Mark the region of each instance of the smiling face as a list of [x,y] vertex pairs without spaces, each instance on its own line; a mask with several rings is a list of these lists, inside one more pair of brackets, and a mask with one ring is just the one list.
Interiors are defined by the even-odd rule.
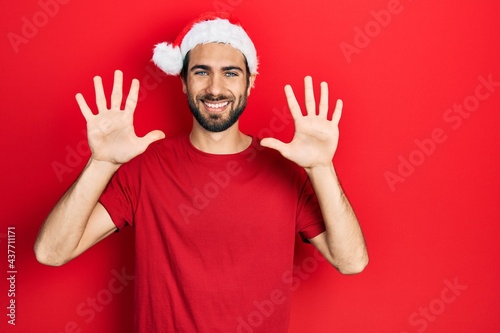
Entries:
[[183,90],[187,95],[188,102],[190,109],[198,123],[206,130],[213,132],[222,132],[235,124],[246,107],[246,102],[256,75],[250,75],[243,54],[229,44],[215,43],[199,44],[190,51],[185,75],[182,80],[183,84]]

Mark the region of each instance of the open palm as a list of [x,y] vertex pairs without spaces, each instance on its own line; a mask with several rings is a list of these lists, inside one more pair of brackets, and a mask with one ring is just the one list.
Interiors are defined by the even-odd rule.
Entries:
[[312,78],[308,76],[304,79],[305,87],[305,95],[306,115],[303,115],[292,89],[288,84],[285,88],[285,93],[287,100],[295,125],[295,133],[291,143],[283,143],[282,141],[272,138],[266,138],[261,141],[261,145],[277,150],[286,158],[305,168],[311,168],[321,166],[327,166],[331,165],[333,157],[337,148],[339,135],[338,124],[340,120],[343,104],[341,100],[337,100],[334,112],[331,120],[328,119],[328,86],[326,82],[321,82],[321,92],[318,112],[316,112],[316,104],[313,89]]
[[84,98],[80,93],[76,95],[77,102],[87,122],[87,129],[89,145],[92,152],[92,158],[96,160],[120,164],[127,162],[136,156],[144,152],[151,143],[165,137],[164,133],[158,130],[152,131],[143,137],[136,136],[133,125],[133,117],[136,106],[139,89],[139,81],[134,79],[123,110],[121,109],[122,99],[123,73],[119,70],[115,71],[113,88],[111,96],[111,104],[108,110],[107,103],[102,83],[102,79],[97,75],[94,79],[94,83],[98,113],[94,114],[88,106]]

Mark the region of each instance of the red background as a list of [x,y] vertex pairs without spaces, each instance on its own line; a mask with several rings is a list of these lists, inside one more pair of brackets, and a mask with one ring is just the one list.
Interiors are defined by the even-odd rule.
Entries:
[[[290,82],[301,97],[304,75],[329,82],[332,101],[338,97],[344,100],[340,145],[334,163],[365,232],[371,260],[364,273],[354,276],[342,276],[324,262],[311,261],[312,248],[298,244],[296,264],[310,263],[307,274],[300,275],[294,297],[290,332],[410,332],[500,332],[499,193],[500,86],[479,90],[488,96],[459,122],[447,110],[466,101],[473,103],[480,76],[500,83],[499,50],[500,2],[403,0],[329,1],[261,1],[239,0],[203,1],[34,1],[2,2],[1,15],[0,107],[2,144],[0,240],[2,276],[7,275],[7,226],[16,227],[16,326],[7,325],[8,286],[4,277],[0,285],[1,331],[24,332],[129,332],[132,322],[132,282],[112,294],[108,283],[118,288],[113,272],[133,273],[133,229],[112,236],[80,257],[58,269],[37,264],[32,249],[38,229],[53,206],[77,176],[87,160],[85,124],[73,96],[78,92],[93,100],[92,76],[102,75],[109,94],[114,69],[123,69],[127,85],[134,76],[142,81],[142,90],[135,121],[138,135],[157,128],[170,135],[190,129],[190,117],[178,78],[157,76],[150,61],[153,44],[172,40],[185,24],[201,12],[224,8],[240,17],[257,46],[261,62],[260,73],[242,121],[243,129],[254,135],[284,119],[275,117],[286,107],[282,87]],[[272,135],[287,140],[294,130],[290,122],[285,129],[273,126]],[[433,144],[429,142],[435,129],[442,130],[441,142]],[[340,49],[348,44],[358,49],[348,56]],[[400,168],[399,180],[391,184],[386,178],[389,172],[396,176]],[[93,312],[87,302],[93,298],[101,301]],[[419,165],[411,168],[400,166],[403,159]],[[363,38],[358,32],[367,28],[369,36]],[[391,9],[390,19],[379,11]],[[459,289],[450,290],[449,284],[459,284]],[[421,149],[415,140],[428,144]],[[376,24],[375,17],[386,21]]]

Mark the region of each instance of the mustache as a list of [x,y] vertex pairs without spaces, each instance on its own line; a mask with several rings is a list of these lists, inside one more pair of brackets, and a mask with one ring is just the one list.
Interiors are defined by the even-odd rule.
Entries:
[[233,99],[232,97],[221,94],[219,95],[208,94],[204,94],[197,97],[197,100],[215,102],[225,100],[232,101]]

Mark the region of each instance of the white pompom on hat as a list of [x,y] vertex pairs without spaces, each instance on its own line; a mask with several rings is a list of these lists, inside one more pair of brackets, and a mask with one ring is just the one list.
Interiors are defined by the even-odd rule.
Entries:
[[224,43],[229,44],[243,53],[247,61],[249,69],[251,74],[257,74],[258,62],[255,46],[241,25],[238,19],[227,13],[205,13],[182,30],[173,43],[164,42],[155,45],[152,61],[163,71],[169,75],[179,75],[182,69],[184,59],[187,53],[197,45],[214,42]]

